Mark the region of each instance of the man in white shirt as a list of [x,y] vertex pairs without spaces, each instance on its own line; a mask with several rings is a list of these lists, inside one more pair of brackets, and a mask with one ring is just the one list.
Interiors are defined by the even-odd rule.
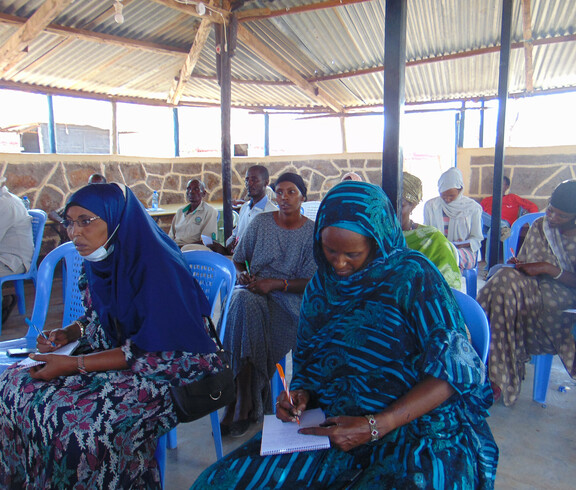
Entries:
[[238,222],[231,235],[226,242],[226,248],[216,242],[209,247],[214,251],[226,255],[231,255],[254,217],[259,214],[265,212],[277,211],[279,209],[268,198],[266,190],[269,183],[269,175],[268,171],[264,166],[256,165],[249,168],[246,173],[245,182],[245,186],[250,200],[244,203],[240,209],[239,214]]
[[[6,186],[0,187],[0,276],[23,273],[29,269],[34,249],[32,230],[32,218],[28,213],[24,205],[19,197],[9,192]],[[6,181],[5,177],[0,177],[0,186]]]
[[218,211],[203,200],[206,195],[206,191],[204,183],[197,179],[193,179],[188,182],[187,186],[186,197],[190,204],[178,210],[175,215],[168,234],[176,243],[180,247],[190,244],[202,244],[201,235],[206,235],[216,240],[217,232]]
[[[8,187],[1,185],[6,181],[6,177],[0,177],[0,221],[0,276],[24,273],[29,269],[34,250],[32,227],[32,218],[28,213],[21,199],[17,196],[9,192]],[[7,295],[2,298],[2,321],[5,322],[16,304],[16,295]]]

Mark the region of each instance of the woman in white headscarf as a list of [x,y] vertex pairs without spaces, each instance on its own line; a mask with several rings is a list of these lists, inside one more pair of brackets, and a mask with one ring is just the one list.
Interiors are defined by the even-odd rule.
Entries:
[[438,182],[438,188],[440,196],[432,199],[425,204],[424,213],[424,222],[439,229],[458,249],[460,269],[470,269],[476,266],[477,255],[483,239],[482,228],[482,208],[477,202],[463,195],[464,182],[461,172],[456,168],[451,168],[442,174]]

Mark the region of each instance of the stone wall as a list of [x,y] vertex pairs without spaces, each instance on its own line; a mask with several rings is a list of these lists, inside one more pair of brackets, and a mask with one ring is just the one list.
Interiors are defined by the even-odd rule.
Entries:
[[[153,190],[159,190],[160,205],[181,203],[185,202],[185,191],[188,180],[192,178],[201,178],[206,184],[208,191],[207,201],[222,201],[221,162],[219,158],[152,158],[103,155],[0,154],[0,174],[7,177],[7,185],[11,192],[21,197],[27,194],[33,208],[39,208],[48,212],[63,206],[68,196],[86,183],[92,173],[101,173],[111,182],[116,181],[128,185],[145,206],[149,206]],[[329,189],[339,182],[344,173],[354,171],[361,175],[364,180],[381,184],[381,153],[333,155],[316,155],[312,157],[289,157],[233,158],[232,163],[232,198],[240,198],[244,193],[244,179],[246,171],[252,165],[265,165],[269,170],[272,182],[281,174],[288,171],[299,173],[303,177],[309,188],[308,200],[320,200]],[[60,239],[54,226],[46,228],[43,254],[55,247]],[[164,218],[159,222],[164,229],[168,228],[171,219]]]
[[[576,146],[564,146],[560,147],[524,148],[505,148],[504,174],[511,179],[511,192],[533,201],[542,211],[546,207],[547,201],[557,184],[568,179],[576,179]],[[458,166],[463,172],[466,185],[465,190],[467,196],[479,200],[492,194],[494,148],[458,149]]]

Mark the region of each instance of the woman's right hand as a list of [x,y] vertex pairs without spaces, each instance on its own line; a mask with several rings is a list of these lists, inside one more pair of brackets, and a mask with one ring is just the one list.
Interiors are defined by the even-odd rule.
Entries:
[[255,279],[256,278],[252,275],[248,274],[248,272],[243,272],[237,276],[237,280],[239,284],[243,285],[247,285],[254,281]]
[[40,353],[48,353],[53,351],[71,342],[68,337],[68,333],[66,329],[61,328],[50,331],[47,335],[47,339],[40,335],[37,338],[37,348]]
[[310,393],[306,390],[299,389],[297,390],[290,391],[290,395],[292,402],[288,397],[286,391],[282,391],[279,395],[276,402],[276,417],[284,422],[292,422],[296,421],[296,417],[299,417],[306,408],[310,400]]

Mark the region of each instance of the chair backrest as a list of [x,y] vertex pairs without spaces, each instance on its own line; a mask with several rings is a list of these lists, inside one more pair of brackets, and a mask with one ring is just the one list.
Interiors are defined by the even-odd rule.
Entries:
[[[222,319],[221,324],[220,337],[224,339],[224,334],[229,306],[236,279],[236,270],[232,260],[224,256],[211,251],[194,250],[182,252],[193,274],[205,293],[211,306],[211,316],[213,316],[219,305]],[[219,303],[216,299],[220,298]]]
[[514,222],[511,227],[511,235],[503,242],[503,251],[504,263],[507,263],[512,256],[511,248],[514,252],[514,254],[518,254],[518,243],[521,229],[527,224],[531,226],[534,221],[538,218],[545,215],[544,211],[536,213],[531,213],[523,215]]
[[[35,301],[31,321],[40,329],[44,328],[49,305],[55,268],[62,259],[65,265],[65,273],[64,304],[62,326],[66,326],[84,314],[84,309],[81,300],[81,294],[78,288],[78,278],[80,274],[83,259],[81,258],[72,242],[68,242],[52,250],[41,263],[38,269]],[[29,329],[26,337],[35,340],[38,333],[33,329]]]
[[487,363],[490,341],[490,333],[488,321],[484,311],[475,299],[457,290],[451,289],[464,318],[465,323],[471,335],[472,345],[484,363]]
[[316,217],[321,201],[307,201],[302,204],[301,209],[301,214],[314,221],[316,220]]
[[31,264],[29,270],[29,274],[33,276],[37,270],[37,263],[42,244],[45,225],[47,218],[46,212],[40,209],[33,209],[28,211],[28,213],[32,218],[32,225],[34,248]]

